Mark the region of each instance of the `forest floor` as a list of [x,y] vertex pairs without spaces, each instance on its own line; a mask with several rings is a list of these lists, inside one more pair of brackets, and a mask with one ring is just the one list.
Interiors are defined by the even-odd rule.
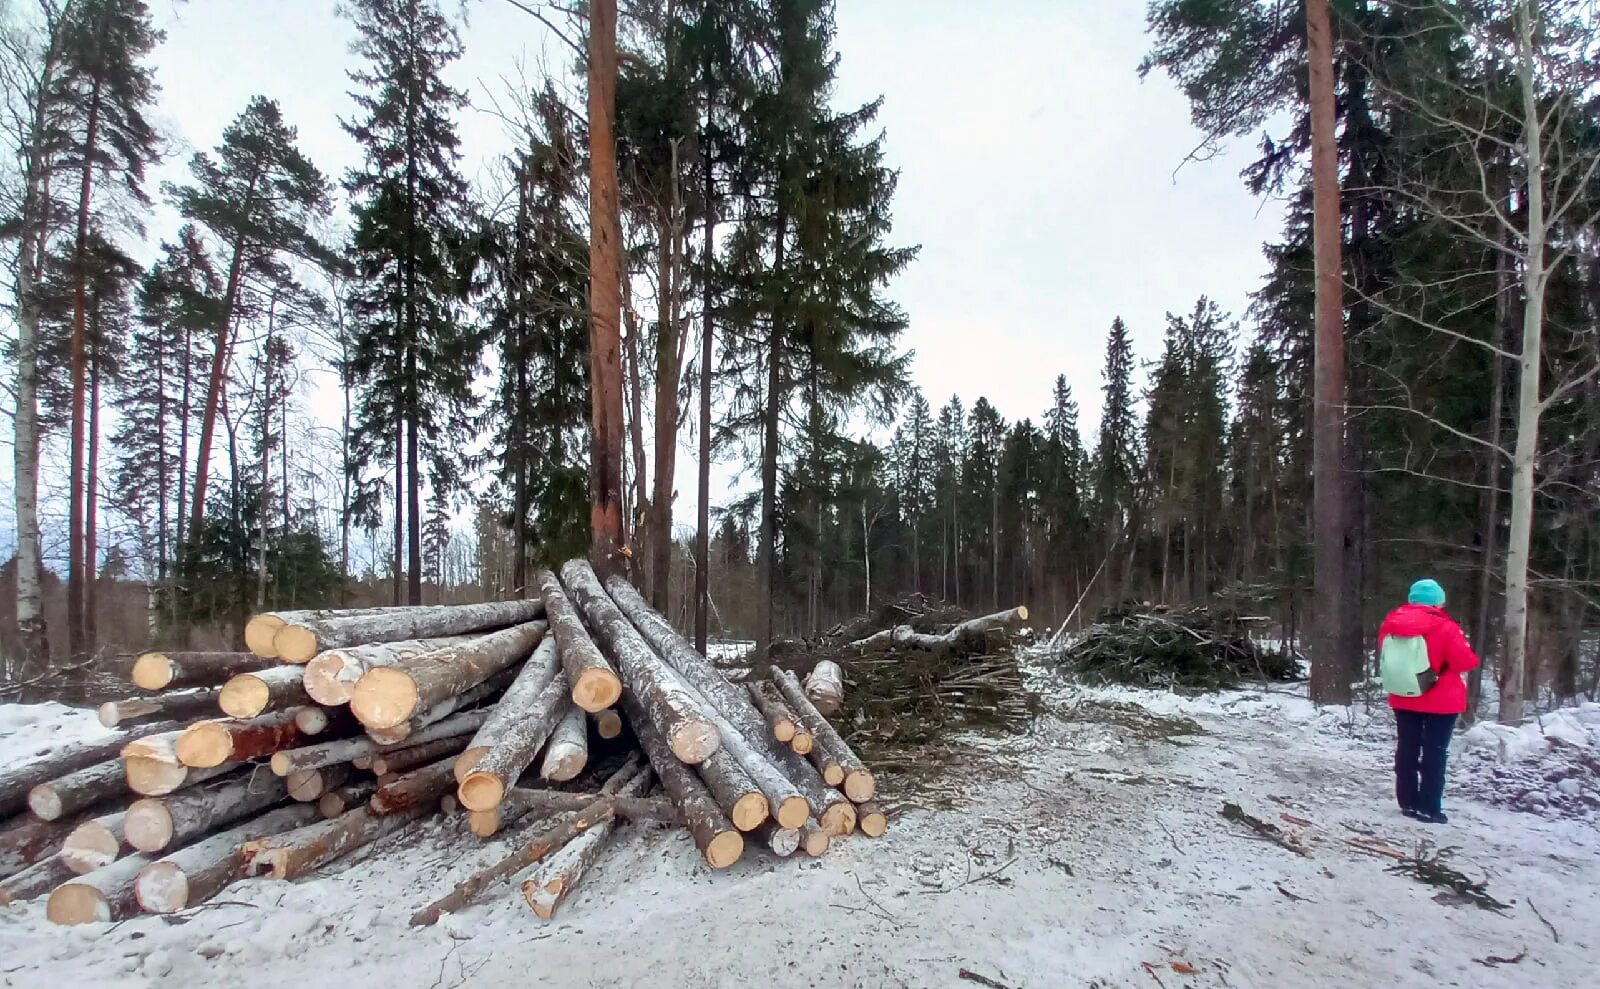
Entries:
[[[306,988],[358,985],[403,989],[514,985],[725,986],[762,982],[776,986],[1081,986],[1574,986],[1591,983],[1600,957],[1600,826],[1590,809],[1543,816],[1491,805],[1493,774],[1526,754],[1515,745],[1463,741],[1452,772],[1449,826],[1428,826],[1399,816],[1390,797],[1391,716],[1382,706],[1316,710],[1294,686],[1193,697],[1050,682],[1043,686],[1043,710],[1027,735],[970,739],[957,776],[900,784],[909,801],[883,839],[851,838],[820,860],[780,861],[752,853],[730,870],[711,874],[682,833],[626,827],[553,923],[538,922],[511,885],[430,930],[407,927],[409,914],[504,846],[466,836],[462,821],[437,819],[296,884],[249,880],[185,915],[75,928],[48,926],[40,900],[0,914],[0,985],[186,985]],[[1394,862],[1345,843],[1367,835],[1410,854],[1453,848],[1449,861],[1507,907],[1494,912],[1390,869]],[[0,757],[18,753],[62,719],[26,717],[0,709]],[[1264,840],[1219,813],[1227,801],[1296,835],[1305,855]],[[1566,729],[1570,743],[1596,740],[1600,709],[1592,705]],[[1316,826],[1286,825],[1285,812]]]

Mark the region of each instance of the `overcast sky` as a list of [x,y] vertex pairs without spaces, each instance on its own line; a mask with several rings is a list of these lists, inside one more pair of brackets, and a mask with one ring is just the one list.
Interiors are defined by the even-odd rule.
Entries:
[[[1252,149],[1243,144],[1207,163],[1178,166],[1198,141],[1181,94],[1163,76],[1141,81],[1135,69],[1146,48],[1142,4],[1136,0],[840,0],[835,43],[841,57],[836,103],[843,109],[881,96],[888,163],[900,171],[893,242],[921,245],[920,257],[888,290],[911,317],[904,344],[915,351],[914,378],[935,408],[956,393],[968,404],[986,394],[1006,418],[1037,417],[1048,404],[1053,377],[1065,372],[1081,404],[1086,434],[1097,425],[1105,334],[1114,316],[1127,320],[1141,362],[1157,354],[1165,311],[1185,311],[1204,293],[1238,316],[1265,269],[1260,246],[1280,230],[1281,208],[1248,196],[1238,176]],[[167,39],[155,58],[162,91],[160,120],[173,140],[173,156],[156,177],[183,180],[192,151],[211,148],[254,93],[278,99],[308,155],[335,180],[361,156],[338,122],[352,112],[348,91],[350,24],[335,14],[333,0],[150,0]],[[489,161],[507,147],[504,124],[489,110],[522,65],[567,67],[571,52],[535,21],[503,0],[469,0],[461,33],[467,52],[450,77],[474,102],[460,124],[468,178],[483,178]],[[692,449],[681,452],[678,519],[693,519]],[[178,221],[162,208],[151,224],[152,240],[171,235]],[[0,474],[6,496],[0,519],[10,543],[10,456]]]

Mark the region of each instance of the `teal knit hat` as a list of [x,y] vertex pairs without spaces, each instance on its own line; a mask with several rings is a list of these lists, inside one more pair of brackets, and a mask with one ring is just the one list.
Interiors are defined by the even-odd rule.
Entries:
[[1408,601],[1413,604],[1417,604],[1441,607],[1446,603],[1446,596],[1444,590],[1436,580],[1429,578],[1422,578],[1412,584],[1408,596]]

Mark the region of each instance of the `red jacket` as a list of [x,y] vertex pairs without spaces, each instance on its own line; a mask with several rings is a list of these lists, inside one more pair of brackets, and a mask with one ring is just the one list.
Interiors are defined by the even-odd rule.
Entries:
[[1463,674],[1478,666],[1480,661],[1468,643],[1461,627],[1440,607],[1407,603],[1392,611],[1381,625],[1378,637],[1379,652],[1387,635],[1423,636],[1432,670],[1440,676],[1434,687],[1415,697],[1406,697],[1390,694],[1388,698],[1391,708],[1437,714],[1460,714],[1466,709],[1467,693]]

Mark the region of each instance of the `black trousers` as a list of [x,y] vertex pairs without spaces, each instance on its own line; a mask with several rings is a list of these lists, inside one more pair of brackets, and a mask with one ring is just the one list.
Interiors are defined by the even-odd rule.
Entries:
[[1402,710],[1395,710],[1398,733],[1395,755],[1396,797],[1400,807],[1426,814],[1442,812],[1442,801],[1449,744],[1457,718],[1455,714],[1433,714]]

